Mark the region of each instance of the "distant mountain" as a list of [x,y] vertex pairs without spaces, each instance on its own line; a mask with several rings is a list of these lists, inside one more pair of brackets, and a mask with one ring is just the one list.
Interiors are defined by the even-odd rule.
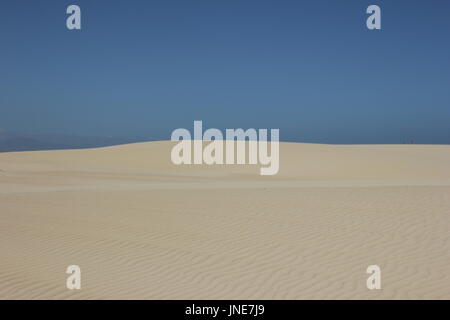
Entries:
[[59,134],[47,134],[31,135],[11,133],[11,132],[0,131],[0,152],[25,151],[47,150],[64,149],[75,149],[99,147],[137,142],[148,141],[151,139],[139,137],[128,138],[114,137],[104,137],[82,136]]

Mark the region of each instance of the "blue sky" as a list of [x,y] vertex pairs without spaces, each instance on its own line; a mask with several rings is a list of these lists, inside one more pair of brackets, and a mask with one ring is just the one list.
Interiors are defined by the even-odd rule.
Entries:
[[[0,129],[31,134],[52,133],[124,137],[139,136],[154,139],[169,139],[173,129],[181,127],[192,129],[194,120],[203,120],[204,128],[280,128],[280,140],[332,143],[400,143],[413,140],[417,143],[450,143],[450,2],[445,0],[419,1],[311,0],[307,1],[225,0],[204,1],[190,0],[115,1],[97,0],[44,0],[40,1],[6,0],[0,3]],[[71,31],[66,28],[66,7],[71,4],[80,5],[82,12],[82,31]],[[382,30],[371,31],[366,28],[366,7],[375,3],[382,8]]]

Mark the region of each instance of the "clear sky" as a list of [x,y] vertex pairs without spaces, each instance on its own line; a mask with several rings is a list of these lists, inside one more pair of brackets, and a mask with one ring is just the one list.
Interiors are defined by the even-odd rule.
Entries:
[[[143,136],[155,139],[169,139],[173,129],[183,127],[192,130],[193,120],[203,120],[204,128],[280,128],[280,140],[332,143],[400,143],[413,140],[417,143],[450,143],[450,0],[397,0],[393,1],[337,0],[272,0],[142,0],[121,1],[103,0],[1,0],[0,6],[0,129],[28,133],[57,133],[106,136]],[[82,12],[82,30],[72,32],[66,28],[66,7],[71,4],[80,5]],[[382,30],[371,31],[366,28],[366,7],[375,3],[382,8]]]

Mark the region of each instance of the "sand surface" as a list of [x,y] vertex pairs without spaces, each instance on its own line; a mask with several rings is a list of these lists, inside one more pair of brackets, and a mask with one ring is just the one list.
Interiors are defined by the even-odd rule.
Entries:
[[[277,176],[259,176],[259,165],[247,166],[174,166],[170,160],[171,142],[149,142],[95,149],[0,153],[0,299],[450,299],[450,146],[394,145],[348,146],[284,143],[280,145],[280,170]],[[65,269],[72,264],[80,265],[82,273],[82,290],[67,290]],[[382,274],[382,290],[368,290],[366,268],[373,264],[380,265]]]

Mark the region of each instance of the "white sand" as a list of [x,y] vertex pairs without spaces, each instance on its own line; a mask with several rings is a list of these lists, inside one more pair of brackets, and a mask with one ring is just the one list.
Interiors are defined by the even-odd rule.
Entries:
[[[284,143],[280,146],[280,173],[275,176],[259,176],[259,166],[174,166],[170,160],[171,142],[151,142],[95,149],[33,152],[0,153],[0,299],[329,299],[450,299],[450,146],[388,145],[360,146],[342,146]],[[66,290],[66,267],[72,264],[80,265],[82,272],[82,290]],[[382,272],[382,290],[368,290],[366,268],[372,264],[380,265]]]

